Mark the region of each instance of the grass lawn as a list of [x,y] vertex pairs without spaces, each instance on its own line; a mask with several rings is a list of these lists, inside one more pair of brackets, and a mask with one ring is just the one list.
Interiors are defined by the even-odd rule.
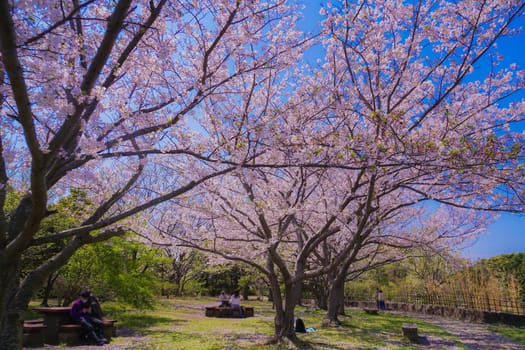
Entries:
[[[235,350],[240,349],[253,350],[276,349],[276,345],[268,343],[273,333],[273,314],[270,303],[250,301],[243,304],[255,307],[255,317],[240,319],[209,318],[204,316],[204,306],[217,304],[216,300],[211,298],[161,299],[155,310],[145,311],[122,310],[117,304],[104,304],[104,309],[109,316],[118,320],[118,326],[124,334],[114,339],[113,344],[128,344],[130,349],[158,350],[165,349],[218,350]],[[437,339],[442,339],[449,344],[461,344],[458,339],[439,328],[421,321],[401,316],[384,313],[377,315],[369,315],[359,310],[349,309],[346,316],[341,317],[342,326],[334,328],[321,328],[320,324],[325,312],[318,310],[308,310],[299,306],[296,312],[296,317],[300,317],[305,321],[306,327],[316,327],[318,332],[298,335],[302,342],[301,349],[418,349],[422,347],[410,342],[401,335],[401,324],[407,322],[417,323],[420,334]]]
[[498,333],[507,337],[511,339],[513,339],[524,344],[524,349],[525,347],[525,329],[522,327],[513,327],[505,325],[492,325],[487,328],[492,331]]

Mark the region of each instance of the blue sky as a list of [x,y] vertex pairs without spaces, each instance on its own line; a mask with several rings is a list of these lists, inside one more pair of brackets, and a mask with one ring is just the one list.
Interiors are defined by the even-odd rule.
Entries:
[[[463,255],[467,258],[474,260],[515,252],[525,252],[525,214],[517,214],[503,213],[493,225],[489,226],[486,232],[478,238],[478,240],[469,247],[463,250]],[[525,33],[522,32],[519,36],[515,36],[511,38],[506,38],[498,43],[498,50],[504,57],[504,64],[516,63],[520,68],[525,69]],[[321,5],[327,1],[304,0],[305,7],[304,14],[305,18],[299,23],[300,27],[303,31],[308,31],[315,32],[321,18],[319,11]],[[525,14],[515,22],[515,27],[525,28]],[[515,97],[518,98],[525,98],[525,93]],[[307,60],[313,62],[314,58],[310,60],[306,57]],[[318,52],[312,55],[319,54]]]
[[[476,260],[502,254],[517,252],[525,252],[525,214],[518,214],[504,213],[500,217],[494,224],[490,226],[485,234],[479,237],[478,241],[471,247],[464,250],[464,256]],[[525,33],[523,32],[518,36],[506,38],[498,43],[498,50],[504,57],[504,64],[517,63],[520,68],[525,69]],[[522,15],[520,19],[515,23],[515,27],[519,27],[525,30],[525,15]],[[518,98],[525,98],[525,93],[522,93]]]
[[476,260],[502,254],[517,252],[525,252],[525,215],[511,214],[505,213],[492,225],[489,228],[486,233],[481,236],[470,248],[466,248],[463,252],[464,257]]

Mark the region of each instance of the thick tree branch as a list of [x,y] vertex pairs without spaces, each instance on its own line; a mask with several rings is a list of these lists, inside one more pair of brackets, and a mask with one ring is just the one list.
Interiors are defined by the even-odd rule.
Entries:
[[121,213],[99,221],[75,228],[63,231],[57,234],[35,239],[33,240],[32,245],[38,245],[53,242],[57,240],[82,234],[106,227],[148,209],[172,199],[193,189],[197,186],[212,178],[226,174],[234,170],[236,168],[229,168],[224,170],[218,171],[208,175],[204,176],[197,180],[191,181],[187,184],[178,188],[178,189],[161,196],[159,196],[144,203],[136,206],[132,209],[126,210]]
[[[102,40],[88,68],[80,85],[80,89],[85,95],[90,95],[97,80],[112,51],[119,34],[122,29],[124,20],[126,17],[132,0],[119,0],[113,12],[108,21],[107,27]],[[80,123],[82,112],[85,107],[83,104],[77,106],[74,114],[69,116],[57,132],[48,146],[53,154],[57,154],[62,145],[71,142],[71,139],[79,136]]]

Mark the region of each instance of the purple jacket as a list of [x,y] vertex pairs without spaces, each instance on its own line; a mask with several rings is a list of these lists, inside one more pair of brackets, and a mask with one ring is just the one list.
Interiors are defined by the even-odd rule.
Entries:
[[72,304],[71,309],[71,316],[74,321],[79,321],[82,316],[83,318],[86,314],[82,311],[84,310],[82,309],[89,308],[90,305],[89,302],[85,302],[80,299],[78,299]]

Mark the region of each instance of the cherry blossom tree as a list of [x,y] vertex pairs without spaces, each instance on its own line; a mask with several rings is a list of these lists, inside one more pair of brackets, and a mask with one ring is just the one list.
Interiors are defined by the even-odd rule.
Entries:
[[167,275],[162,279],[170,282],[171,288],[165,293],[169,297],[171,290],[175,296],[183,296],[184,294],[186,285],[191,281],[196,279],[201,271],[206,267],[206,263],[204,255],[195,250],[178,249],[176,246],[171,246],[163,249],[170,263],[162,265],[162,275]]
[[[373,171],[374,182],[385,174],[388,178],[379,185],[375,184],[369,187],[379,198],[388,193],[413,192],[408,197],[404,195],[396,198],[399,208],[420,201],[435,200],[448,206],[493,211],[523,211],[523,135],[510,129],[512,125],[523,121],[524,101],[512,97],[524,88],[524,73],[515,65],[500,67],[500,57],[492,51],[498,39],[512,32],[509,26],[523,11],[523,3],[469,2],[433,4],[422,1],[404,4],[399,2],[378,1],[371,3],[328,5],[322,11],[329,36],[325,43],[328,53],[322,69],[330,80],[333,110],[328,115],[331,135],[322,137],[323,144],[336,151],[345,163],[353,158]],[[486,70],[485,77],[476,81],[471,74],[476,70]],[[371,205],[372,212],[385,209],[383,205]],[[335,311],[329,307],[328,318],[335,319]],[[327,147],[317,143],[317,154]]]
[[[389,234],[399,218],[414,213],[425,202],[440,204],[449,208],[437,214],[467,210],[495,213],[502,211],[524,212],[524,134],[518,131],[524,115],[525,103],[519,96],[525,85],[525,74],[517,65],[503,66],[496,50],[498,40],[515,32],[510,26],[522,12],[525,5],[519,1],[408,2],[384,0],[380,1],[328,3],[321,13],[326,16],[322,41],[327,54],[312,71],[300,77],[288,99],[271,111],[280,116],[267,126],[273,134],[253,132],[250,142],[272,146],[253,166],[267,166],[265,170],[239,170],[229,178],[214,183],[215,192],[209,187],[201,198],[202,231],[186,242],[223,257],[252,264],[268,276],[276,293],[276,336],[293,338],[293,308],[300,290],[299,281],[352,266],[366,250],[363,241],[406,248],[412,234],[421,237],[417,246],[430,244],[438,237],[450,236],[453,243],[456,234],[449,235],[448,216],[436,216],[442,225],[430,225],[433,230],[407,231],[405,236]],[[310,269],[309,263],[322,243],[340,234],[346,241],[328,266]],[[472,215],[464,232],[475,233],[483,224]],[[276,288],[282,281],[286,289],[282,296]],[[186,214],[192,222],[197,214]]]
[[386,264],[406,259],[424,252],[429,255],[440,254],[451,249],[459,249],[471,243],[487,226],[491,221],[492,215],[463,209],[442,207],[429,209],[421,206],[392,210],[386,205],[374,212],[375,219],[368,224],[362,225],[363,230],[358,226],[352,231],[345,233],[348,242],[342,245],[338,242],[324,242],[320,262],[323,266],[328,266],[334,257],[338,257],[342,250],[345,255],[341,263],[330,270],[326,287],[327,297],[327,311],[326,320],[331,324],[339,325],[338,314],[344,314],[344,290],[345,282],[356,278],[367,271]]
[[[20,315],[36,287],[84,244],[98,242],[130,228],[150,239],[169,237],[176,223],[181,226],[185,243],[226,258],[250,263],[269,277],[276,303],[275,337],[293,339],[293,311],[303,280],[329,273],[346,263],[345,257],[352,252],[357,260],[390,243],[383,233],[392,232],[398,218],[404,218],[424,202],[436,202],[451,208],[523,212],[523,136],[512,127],[523,120],[525,102],[514,97],[524,86],[524,73],[516,66],[502,67],[495,50],[499,39],[513,33],[511,25],[525,7],[521,1],[410,1],[390,0],[326,3],[320,39],[326,54],[317,67],[287,71],[304,50],[299,34],[293,30],[296,11],[284,2],[127,0],[108,2],[101,0],[16,1],[0,0],[1,114],[0,208],[9,186],[26,193],[14,212],[0,214],[0,344],[8,349],[19,347]],[[85,189],[95,206],[75,229],[35,238],[49,203],[67,194],[71,187]],[[26,247],[66,239],[63,251],[19,281],[19,260]],[[321,244],[336,240],[337,254],[328,265],[314,265]],[[439,230],[424,234],[412,231],[396,240],[416,235],[427,239]],[[280,295],[279,283],[283,281],[286,293]],[[471,74],[482,68],[483,78]]]
[[[243,262],[253,267],[264,274],[269,283],[275,307],[274,331],[276,340],[281,341],[287,339],[295,340],[294,329],[294,309],[298,302],[301,294],[302,283],[305,279],[321,275],[326,272],[321,268],[310,268],[308,264],[313,253],[323,239],[338,231],[329,225],[323,226],[323,217],[335,216],[322,210],[321,202],[326,200],[317,189],[324,174],[329,181],[328,171],[311,169],[307,170],[295,167],[266,169],[258,167],[254,169],[239,168],[226,177],[209,181],[196,191],[186,209],[179,209],[169,222],[176,220],[186,233],[191,230],[191,235],[181,235],[177,232],[182,245],[196,248],[217,255],[216,263],[228,260]],[[165,233],[169,234],[169,228],[165,228]],[[285,291],[281,293],[281,283]],[[264,154],[259,160],[266,159]]]
[[[235,135],[243,131],[242,113],[236,114],[229,110],[213,116],[205,113],[207,99],[233,98],[248,113],[256,102],[249,98],[255,90],[270,91],[273,83],[278,82],[284,69],[300,56],[301,39],[294,29],[297,11],[283,1],[254,2],[250,1],[85,0],[23,1],[0,0],[0,250],[0,349],[21,348],[20,318],[34,292],[83,245],[102,241],[129,230],[139,232],[149,240],[155,240],[153,233],[144,231],[146,218],[156,213],[153,208],[174,200],[205,181],[231,171],[232,167],[226,164],[223,149],[236,150],[228,155],[230,163],[241,164],[257,156],[236,145]],[[93,204],[74,228],[36,237],[42,221],[49,214],[48,205],[67,195],[72,187],[85,191]],[[64,244],[60,252],[22,278],[20,271],[21,258],[28,247],[59,241]],[[4,211],[6,196],[10,188],[25,194],[13,211]],[[218,125],[225,125],[221,138],[212,132]]]
[[[375,208],[368,210],[368,215],[363,215],[370,193],[358,194],[349,190],[351,178],[344,178],[345,171],[339,169],[291,168],[270,169],[237,169],[227,177],[209,181],[198,189],[199,193],[190,198],[197,201],[187,205],[187,212],[180,209],[168,220],[163,217],[163,222],[178,222],[180,227],[177,233],[184,246],[192,247],[218,255],[217,263],[227,260],[240,261],[253,266],[265,275],[271,287],[275,308],[275,337],[279,342],[285,338],[295,341],[294,328],[294,308],[298,304],[304,281],[327,275],[330,282],[325,286],[328,292],[328,320],[335,322],[341,310],[345,280],[372,268],[408,257],[413,249],[439,251],[474,237],[486,223],[485,216],[462,209],[433,209],[431,215],[423,206],[400,205],[399,193],[374,195]],[[191,231],[191,235],[181,235],[180,231]],[[169,234],[171,228],[165,227],[165,233]]]

